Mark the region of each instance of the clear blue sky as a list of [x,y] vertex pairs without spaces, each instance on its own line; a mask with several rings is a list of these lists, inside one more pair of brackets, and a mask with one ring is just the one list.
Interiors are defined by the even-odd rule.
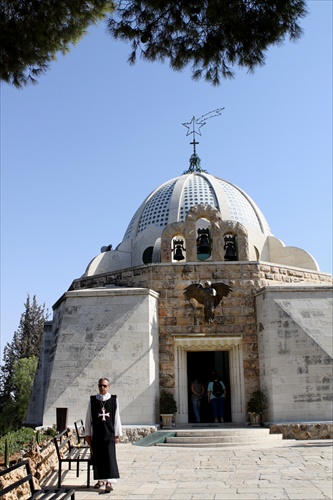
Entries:
[[305,33],[299,42],[272,48],[267,55],[266,64],[252,75],[237,70],[235,79],[215,88],[204,82],[192,82],[190,69],[180,73],[173,72],[167,64],[140,62],[131,68],[126,61],[131,48],[123,43],[115,43],[106,35],[103,23],[94,29],[65,57],[59,56],[39,84],[19,90],[3,84],[1,91],[1,353],[6,342],[10,342],[19,322],[28,292],[49,309],[68,288],[74,279],[80,277],[91,259],[99,253],[101,246],[120,243],[131,217],[147,195],[165,181],[179,175],[188,167],[191,148],[182,123],[220,107],[226,107],[221,116],[211,119],[203,129],[197,151],[206,170],[237,185],[253,198],[266,217],[273,233],[287,245],[299,247],[311,253],[316,259],[322,271],[332,273],[332,0],[313,0],[308,2],[309,16],[301,22]]

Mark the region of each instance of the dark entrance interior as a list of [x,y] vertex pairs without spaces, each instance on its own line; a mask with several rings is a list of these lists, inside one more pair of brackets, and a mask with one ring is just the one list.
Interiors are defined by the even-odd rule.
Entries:
[[[194,379],[201,381],[207,391],[208,384],[211,379],[211,375],[213,371],[217,371],[226,388],[227,396],[225,403],[225,409],[224,422],[231,422],[231,404],[229,366],[229,351],[201,351],[199,352],[187,352],[187,365],[188,369],[187,373],[188,377],[188,407],[189,423],[194,423],[195,419],[191,399],[191,384]],[[211,423],[213,420],[207,400],[207,393],[206,391],[201,401],[200,413],[201,419],[201,423]]]

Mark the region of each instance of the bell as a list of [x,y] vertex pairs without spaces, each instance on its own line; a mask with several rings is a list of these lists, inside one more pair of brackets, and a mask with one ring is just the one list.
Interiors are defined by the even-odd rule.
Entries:
[[226,253],[225,254],[224,259],[229,261],[233,261],[237,260],[237,257],[235,244],[234,240],[232,241],[227,241],[224,247],[226,249]]
[[177,244],[175,250],[174,255],[174,259],[178,261],[184,260],[185,258],[182,251],[182,246],[179,244]]
[[172,251],[174,254],[173,259],[176,261],[180,261],[185,259],[184,253],[182,252],[187,250],[184,247],[184,240],[180,239],[175,239],[173,242],[173,247]]
[[198,246],[197,247],[197,253],[200,254],[209,254],[211,253],[211,249],[209,241],[208,236],[207,234],[202,234],[200,237]]

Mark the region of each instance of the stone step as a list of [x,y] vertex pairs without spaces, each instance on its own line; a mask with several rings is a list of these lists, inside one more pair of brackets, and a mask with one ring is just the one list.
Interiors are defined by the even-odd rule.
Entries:
[[205,437],[226,436],[224,435],[233,436],[248,436],[252,435],[256,436],[260,436],[264,435],[265,436],[270,435],[270,429],[268,428],[259,427],[255,428],[249,428],[228,429],[228,428],[223,429],[205,430],[177,430],[177,437],[189,437],[193,436],[198,437]]
[[249,443],[282,440],[282,434],[266,435],[256,436],[252,435],[236,436],[226,436],[204,437],[194,437],[196,436],[188,437],[184,437],[178,436],[178,432],[175,437],[170,437],[166,438],[166,443],[173,443],[196,444],[204,444],[221,443],[219,444],[228,443],[234,443],[247,442]]
[[278,441],[262,441],[261,443],[257,441],[255,442],[251,442],[243,441],[245,442],[227,443],[171,443],[159,443],[155,446],[173,447],[196,448],[220,448],[249,446],[257,444],[265,445],[270,443],[273,446],[283,442],[282,440]]
[[237,428],[233,429],[227,428],[220,429],[186,430],[177,430],[174,436],[167,436],[164,442],[160,442],[155,445],[159,446],[202,447],[217,447],[240,446],[252,445],[257,443],[260,444],[277,443],[282,441],[283,435],[281,434],[270,434],[270,429],[261,427],[255,428]]

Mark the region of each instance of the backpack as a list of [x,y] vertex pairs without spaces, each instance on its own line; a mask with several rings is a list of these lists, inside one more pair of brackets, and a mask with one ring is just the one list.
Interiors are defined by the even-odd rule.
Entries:
[[213,384],[213,388],[212,392],[214,397],[217,398],[221,398],[224,393],[223,386],[222,388],[222,383],[219,381],[214,381]]

